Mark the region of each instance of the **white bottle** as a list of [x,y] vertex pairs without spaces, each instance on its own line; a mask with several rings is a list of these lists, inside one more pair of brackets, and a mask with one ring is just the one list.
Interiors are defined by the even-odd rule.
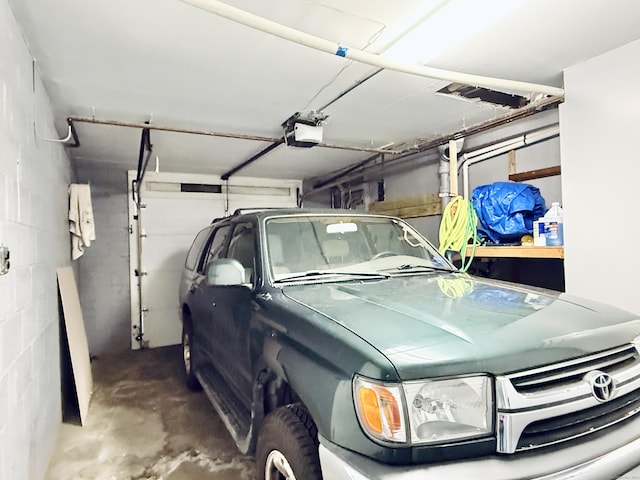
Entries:
[[533,222],[533,230],[534,246],[546,246],[545,227],[545,221],[543,217],[540,217],[539,219]]
[[563,245],[563,217],[561,208],[559,202],[553,202],[551,207],[544,216],[545,228],[545,237],[547,246],[559,246]]

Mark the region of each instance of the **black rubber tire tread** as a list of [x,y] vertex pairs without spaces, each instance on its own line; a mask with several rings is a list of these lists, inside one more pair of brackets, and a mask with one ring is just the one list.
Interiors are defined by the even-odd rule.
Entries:
[[256,460],[258,471],[258,479],[263,480],[265,476],[266,459],[271,451],[278,450],[285,456],[294,473],[297,480],[322,480],[318,450],[319,444],[318,440],[317,427],[305,408],[301,404],[297,403],[280,407],[269,414],[265,419],[258,438],[256,450]]
[[185,384],[190,390],[197,391],[202,389],[199,381],[195,375],[193,366],[194,362],[194,354],[192,346],[190,344],[190,368],[187,369],[184,358],[184,344],[187,339],[192,343],[193,334],[191,325],[188,319],[183,320],[181,343],[182,347],[182,366]]

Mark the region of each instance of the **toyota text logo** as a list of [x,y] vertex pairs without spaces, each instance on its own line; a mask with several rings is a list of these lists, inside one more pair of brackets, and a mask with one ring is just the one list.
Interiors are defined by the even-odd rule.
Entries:
[[592,394],[599,402],[605,402],[613,398],[614,394],[615,386],[613,378],[608,374],[598,370],[594,370],[585,375],[584,380],[588,382],[590,386]]

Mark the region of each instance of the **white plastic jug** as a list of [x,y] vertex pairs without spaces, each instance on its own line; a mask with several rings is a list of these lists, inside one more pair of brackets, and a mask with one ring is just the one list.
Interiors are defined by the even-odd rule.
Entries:
[[553,202],[551,207],[544,216],[545,228],[545,237],[547,246],[559,246],[563,245],[563,218],[562,209],[560,206],[559,202]]

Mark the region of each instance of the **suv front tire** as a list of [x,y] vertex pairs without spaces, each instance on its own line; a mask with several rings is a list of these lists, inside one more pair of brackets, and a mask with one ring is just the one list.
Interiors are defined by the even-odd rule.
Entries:
[[291,404],[277,409],[270,413],[266,418],[259,434],[256,451],[256,460],[259,473],[258,478],[266,480],[322,480],[318,451],[318,439],[316,426],[306,410],[301,404]]

